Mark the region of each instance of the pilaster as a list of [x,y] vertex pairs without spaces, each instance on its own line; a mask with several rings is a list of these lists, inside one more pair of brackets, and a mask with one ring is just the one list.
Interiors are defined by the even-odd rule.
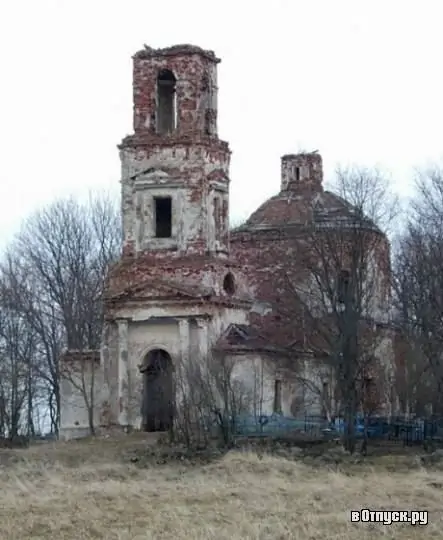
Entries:
[[200,319],[197,321],[198,333],[198,346],[199,356],[203,359],[208,357],[209,351],[209,336],[208,321],[205,319]]
[[129,426],[129,376],[128,353],[128,321],[125,319],[121,319],[117,321],[118,331],[118,424],[122,426]]
[[184,365],[188,365],[189,361],[190,353],[190,327],[188,319],[179,319],[179,332],[181,348],[181,359]]

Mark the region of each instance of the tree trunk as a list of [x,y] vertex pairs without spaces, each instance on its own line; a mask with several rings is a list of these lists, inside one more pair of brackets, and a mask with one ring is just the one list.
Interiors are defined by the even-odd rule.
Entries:
[[361,447],[360,452],[362,455],[366,455],[367,453],[368,439],[368,433],[369,415],[365,413],[364,416],[364,426],[363,439]]
[[88,419],[90,435],[95,436],[94,414],[94,410],[93,406],[89,406],[88,409]]
[[355,452],[356,440],[355,428],[356,414],[356,402],[354,392],[350,392],[350,394],[345,401],[345,421],[343,443],[344,448],[352,454]]
[[27,391],[28,404],[27,411],[27,431],[28,437],[35,437],[35,432],[33,418],[33,398],[32,389],[33,377],[31,363],[29,360],[28,372]]

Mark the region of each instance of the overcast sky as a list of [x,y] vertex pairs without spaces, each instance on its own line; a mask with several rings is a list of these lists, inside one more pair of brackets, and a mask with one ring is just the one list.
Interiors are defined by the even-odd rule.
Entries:
[[261,202],[279,190],[281,154],[318,149],[323,156],[326,176],[330,176],[337,164],[379,165],[391,172],[398,190],[406,193],[411,184],[412,168],[442,159],[443,87],[442,67],[443,35],[441,28],[443,5],[442,0],[268,0],[172,0],[164,1],[142,0],[3,0],[0,4],[0,63],[2,76],[0,86],[0,241],[2,245],[31,211],[61,195],[85,195],[89,190],[104,189],[119,193],[119,160],[116,145],[132,130],[131,55],[146,43],[156,48],[185,42],[211,49],[223,60],[219,67],[219,135],[230,143],[232,151],[231,220],[235,222],[248,216]]

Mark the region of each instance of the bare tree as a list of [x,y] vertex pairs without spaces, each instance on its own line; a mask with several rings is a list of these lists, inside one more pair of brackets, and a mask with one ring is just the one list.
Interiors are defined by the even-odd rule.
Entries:
[[423,409],[423,404],[419,403],[424,390],[427,396],[427,402],[436,412],[443,413],[443,229],[443,170],[436,167],[419,172],[416,182],[416,193],[412,203],[405,232],[399,238],[395,264],[396,315],[404,342],[407,346],[403,377],[414,392],[415,403],[414,408]]
[[98,388],[97,383],[98,373],[100,365],[100,358],[99,351],[74,351],[70,350],[62,356],[60,364],[60,372],[62,383],[67,382],[69,386],[67,394],[74,392],[81,398],[80,408],[86,409],[88,420],[89,431],[92,436],[96,434],[95,416],[96,410],[96,397]]
[[377,170],[357,169],[337,170],[335,190],[336,197],[326,205],[314,199],[311,222],[307,224],[303,247],[300,251],[306,278],[303,285],[292,283],[292,287],[302,307],[304,323],[308,331],[307,343],[317,356],[332,368],[346,428],[343,445],[352,453],[355,449],[355,419],[364,402],[363,382],[372,379],[376,370],[373,360],[380,346],[390,302],[390,251],[387,232],[398,212],[398,200],[391,193],[387,179]]
[[36,431],[34,422],[35,418],[34,411],[41,402],[43,395],[41,381],[38,376],[38,368],[40,359],[36,334],[23,312],[15,302],[14,296],[11,292],[11,288],[20,281],[21,277],[18,273],[14,275],[6,271],[4,267],[0,277],[0,363],[1,425],[2,434],[13,438],[20,434],[34,435]]
[[102,329],[102,306],[101,297],[108,266],[118,255],[121,244],[120,219],[117,207],[108,196],[91,196],[87,203],[82,203],[71,198],[57,201],[27,219],[21,231],[9,248],[3,270],[8,276],[9,284],[8,293],[11,302],[26,320],[36,337],[38,350],[42,362],[38,366],[39,376],[46,384],[52,429],[58,431],[60,408],[60,357],[64,349],[89,350],[99,348]]
[[235,375],[235,368],[238,361],[220,351],[216,351],[204,357],[182,360],[177,364],[175,369],[176,393],[174,435],[185,442],[189,446],[207,444],[211,438],[215,437],[221,439],[225,445],[230,446],[237,434],[237,423],[242,414],[260,415],[261,411],[263,375],[262,370],[257,365],[257,372],[251,375],[249,384]]

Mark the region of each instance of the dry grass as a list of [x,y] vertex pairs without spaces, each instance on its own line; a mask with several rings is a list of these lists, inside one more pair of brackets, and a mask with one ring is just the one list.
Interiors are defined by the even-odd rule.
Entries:
[[[347,474],[323,469],[314,470],[305,464],[265,455],[261,458],[252,453],[232,452],[212,464],[196,467],[177,465],[153,466],[144,469],[120,459],[123,452],[146,443],[141,439],[129,437],[125,440],[46,444],[20,451],[0,452],[0,539],[77,539],[135,540],[150,539],[268,539],[371,539],[377,537],[403,540],[441,538],[443,529],[442,514],[443,474],[417,469],[406,472],[388,472],[386,467],[362,466],[358,473]],[[376,509],[418,509],[430,511],[430,523],[425,527],[397,524],[389,526],[349,523],[349,511],[366,507]]]

